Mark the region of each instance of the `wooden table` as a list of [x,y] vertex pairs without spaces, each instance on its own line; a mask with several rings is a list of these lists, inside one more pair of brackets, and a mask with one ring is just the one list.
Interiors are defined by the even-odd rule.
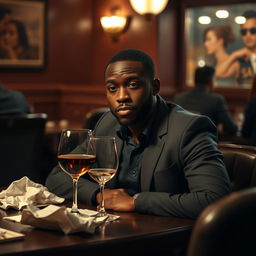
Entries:
[[[175,250],[186,246],[188,242],[194,220],[182,219],[170,217],[165,217],[146,215],[135,213],[128,213],[112,212],[120,217],[120,219],[99,227],[93,235],[84,233],[69,235],[65,235],[58,231],[51,231],[39,229],[24,229],[23,225],[4,220],[0,221],[0,227],[8,228],[14,231],[19,231],[25,234],[25,239],[23,240],[0,243],[0,255],[43,255],[47,256],[56,255],[85,255],[100,255],[104,256],[109,255],[129,255],[133,256],[138,255],[165,255],[166,252],[169,256]],[[94,208],[78,205],[82,208],[96,209]],[[10,216],[14,211],[6,211]]]

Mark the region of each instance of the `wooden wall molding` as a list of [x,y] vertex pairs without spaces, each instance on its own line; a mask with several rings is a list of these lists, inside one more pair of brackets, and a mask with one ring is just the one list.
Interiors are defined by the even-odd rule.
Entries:
[[9,84],[8,88],[16,90],[22,92],[31,106],[34,112],[42,112],[47,113],[50,120],[59,120],[66,119],[72,121],[82,120],[88,111],[98,107],[105,107],[107,104],[105,96],[105,91],[104,86],[100,85],[87,85],[65,84],[47,84],[43,83],[41,84]]

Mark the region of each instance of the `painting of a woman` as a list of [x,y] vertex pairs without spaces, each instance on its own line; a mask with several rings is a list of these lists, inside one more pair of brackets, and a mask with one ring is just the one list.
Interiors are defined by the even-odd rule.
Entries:
[[226,60],[229,55],[226,48],[230,44],[234,42],[235,38],[231,26],[213,26],[207,28],[204,32],[204,46],[206,50],[206,54],[213,56],[215,60],[215,83],[221,85],[227,85],[234,86],[236,83],[236,79],[239,74],[239,65],[236,61],[224,75],[219,72],[219,68],[222,62]]

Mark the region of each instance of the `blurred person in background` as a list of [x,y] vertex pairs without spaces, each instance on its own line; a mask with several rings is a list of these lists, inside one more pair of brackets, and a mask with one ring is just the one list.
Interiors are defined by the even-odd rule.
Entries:
[[0,116],[15,115],[26,114],[31,113],[30,107],[22,93],[17,91],[12,90],[5,88],[4,87],[0,81]]
[[244,116],[244,120],[241,131],[242,136],[247,139],[250,145],[252,145],[256,146],[256,75],[255,75],[253,80],[252,87],[248,104],[246,108]]
[[182,93],[175,95],[173,100],[175,103],[192,112],[208,116],[215,124],[223,129],[223,133],[226,134],[232,135],[236,134],[238,128],[236,123],[232,118],[228,110],[224,97],[220,95],[216,94],[212,92],[214,72],[215,72],[214,68],[209,66],[205,66],[203,67],[198,67],[195,71],[194,79],[195,87],[191,90],[187,92]]

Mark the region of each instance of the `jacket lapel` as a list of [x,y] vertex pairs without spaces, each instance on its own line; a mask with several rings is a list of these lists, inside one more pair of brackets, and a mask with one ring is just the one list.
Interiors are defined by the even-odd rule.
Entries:
[[167,134],[169,117],[169,111],[168,107],[164,101],[159,97],[159,107],[158,111],[156,115],[157,117],[155,121],[154,119],[153,133],[157,134],[153,141],[152,142],[149,147],[146,148],[143,155],[141,171],[141,191],[149,191],[154,171],[156,167],[164,147],[165,143],[165,136],[163,136]]

